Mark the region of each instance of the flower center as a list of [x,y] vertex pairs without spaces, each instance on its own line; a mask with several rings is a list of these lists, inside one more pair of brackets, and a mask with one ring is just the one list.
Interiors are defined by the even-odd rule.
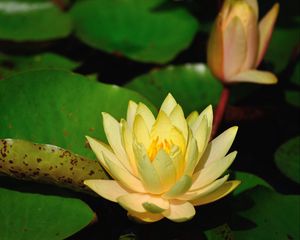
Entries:
[[169,140],[164,139],[161,141],[158,136],[151,142],[151,143],[147,151],[149,157],[152,162],[155,158],[160,149],[162,149],[167,153],[169,153],[171,149],[172,143],[172,141],[167,141]]

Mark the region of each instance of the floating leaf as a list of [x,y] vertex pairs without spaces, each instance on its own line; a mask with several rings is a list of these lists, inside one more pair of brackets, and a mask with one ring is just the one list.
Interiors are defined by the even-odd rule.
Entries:
[[138,92],[139,92],[153,101],[153,102],[158,108],[168,92],[172,93],[174,96],[182,106],[186,114],[187,114],[196,109],[202,110],[207,106],[211,104],[216,105],[219,99],[221,93],[222,87],[221,83],[217,79],[213,77],[206,65],[202,64],[185,64],[187,65],[175,66],[170,66],[162,69],[151,71],[150,73],[137,77],[125,86]]
[[290,104],[296,107],[300,107],[300,91],[287,90],[284,92],[285,96],[285,100]]
[[82,41],[91,46],[108,52],[124,55],[134,60],[145,62],[165,63],[171,60],[182,50],[188,47],[198,29],[198,24],[195,18],[190,15],[187,10],[175,3],[171,3],[172,6],[160,6],[162,0],[151,1],[129,0],[126,1],[120,0],[109,1],[105,0],[87,0],[83,1],[77,1],[71,10],[72,17],[73,15],[76,34]]
[[72,70],[79,66],[79,64],[61,56],[56,54],[50,53],[44,53],[39,55],[27,56],[12,56],[0,54],[0,77],[3,78],[7,77],[10,75],[23,71],[45,69],[52,68],[59,69]]
[[5,175],[24,180],[31,180],[44,183],[49,183],[79,191],[91,192],[83,183],[84,180],[89,179],[107,179],[108,177],[99,165],[97,161],[87,159],[80,156],[76,155],[71,152],[52,145],[30,143],[30,142],[22,140],[4,139],[0,141],[0,174]]
[[268,188],[273,189],[271,185],[261,178],[253,174],[245,172],[239,171],[234,171],[234,175],[233,173],[234,179],[241,180],[241,184],[238,187],[233,193],[233,195],[237,195],[245,191],[255,187],[259,185],[262,186],[264,186]]
[[42,240],[59,240],[64,239],[78,231],[84,227],[92,221],[94,215],[90,208],[84,203],[78,199],[55,196],[35,194],[15,191],[3,188],[0,188],[0,220],[0,232],[1,240]]
[[71,20],[68,14],[62,12],[52,1],[46,0],[29,1],[25,0],[18,1],[12,0],[2,0],[0,3],[0,39],[18,41],[34,41],[47,40],[66,37],[72,30]]
[[234,232],[235,239],[251,240],[256,239],[299,239],[300,235],[299,231],[300,219],[299,213],[300,211],[300,197],[295,195],[282,195],[262,186],[258,186],[241,194],[234,204],[235,208],[239,211],[239,218],[234,219],[235,224],[231,225],[231,228]]
[[286,176],[292,180],[300,184],[300,163],[299,159],[300,153],[300,136],[295,137],[289,140],[285,143],[280,146],[275,153],[275,162],[279,170]]
[[[96,159],[91,150],[87,147],[85,137],[87,135],[105,140],[102,124],[101,112],[108,112],[118,119],[125,116],[129,100],[141,101],[151,107],[151,103],[135,92],[112,85],[109,85],[96,82],[77,74],[59,70],[42,70],[40,71],[32,71],[14,75],[4,80],[0,81],[0,104],[2,108],[2,112],[0,116],[0,138],[26,139],[32,142],[52,144],[89,158]],[[155,112],[154,108],[151,109]]]
[[277,73],[281,72],[287,65],[290,59],[293,50],[297,45],[300,41],[299,30],[298,26],[293,28],[276,28],[274,32],[269,46],[265,57],[265,61],[270,62],[274,67],[274,71]]

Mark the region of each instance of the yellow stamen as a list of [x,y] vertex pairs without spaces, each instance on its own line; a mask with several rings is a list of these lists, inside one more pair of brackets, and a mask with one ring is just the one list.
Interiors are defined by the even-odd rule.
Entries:
[[167,153],[169,153],[171,149],[172,143],[172,141],[169,141],[165,139],[163,141],[159,141],[159,137],[156,137],[151,143],[147,151],[149,158],[152,162],[154,160],[156,156],[160,149],[162,149]]

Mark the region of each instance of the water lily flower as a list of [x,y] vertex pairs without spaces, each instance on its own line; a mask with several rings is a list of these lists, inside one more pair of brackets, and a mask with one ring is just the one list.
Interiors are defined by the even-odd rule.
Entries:
[[182,109],[170,93],[164,101],[156,119],[148,108],[142,103],[136,104],[130,100],[127,112],[127,120],[123,119],[119,122],[107,113],[103,113],[103,123],[109,146],[104,143],[90,137],[87,138],[92,149],[102,165],[114,180],[85,180],[84,183],[105,199],[118,203],[125,209],[131,217],[146,222],[155,222],[165,217],[177,223],[191,219],[195,214],[195,206],[206,204],[217,200],[225,196],[238,186],[240,182],[236,180],[228,181],[229,174],[223,175],[226,170],[232,163],[236,155],[236,151],[227,154],[237,133],[237,127],[231,127],[209,143],[212,126],[213,116],[212,107],[208,106],[200,115],[195,111],[185,118]]
[[277,2],[258,23],[258,5],[257,0],[225,0],[222,8],[217,17],[211,32],[210,37],[208,42],[207,59],[208,64],[213,74],[225,83],[244,82],[251,82],[265,84],[273,84],[277,82],[276,76],[270,72],[255,70],[263,58],[266,52],[272,33],[273,29],[279,10],[279,5]]

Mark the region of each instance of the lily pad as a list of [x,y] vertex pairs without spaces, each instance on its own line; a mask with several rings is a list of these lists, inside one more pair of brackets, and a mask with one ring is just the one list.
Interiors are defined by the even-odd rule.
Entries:
[[50,68],[53,69],[59,69],[72,70],[79,66],[79,63],[75,62],[56,54],[50,53],[44,53],[40,54],[31,56],[12,56],[0,54],[0,78],[4,78],[16,73],[23,71],[33,70],[46,69]]
[[255,187],[259,185],[262,186],[264,186],[268,188],[273,189],[271,185],[269,184],[263,179],[253,174],[245,172],[239,171],[234,171],[234,175],[233,173],[234,179],[241,180],[241,184],[238,187],[233,193],[233,195],[237,195],[245,191]]
[[147,74],[137,77],[127,84],[125,86],[138,92],[149,98],[158,108],[168,92],[172,93],[175,98],[182,106],[186,114],[187,114],[195,110],[202,110],[210,104],[215,105],[217,104],[222,90],[222,84],[215,78],[213,76],[206,65],[202,64],[185,64],[187,65],[175,66],[171,66],[158,70],[154,70]]
[[63,12],[50,0],[39,0],[35,1],[23,0],[19,1],[11,0],[2,0],[0,3],[0,22],[6,24],[0,24],[0,39],[4,40],[21,41],[36,41],[56,39],[65,37],[69,35],[72,29],[71,19],[68,14]]
[[300,135],[289,140],[285,143],[280,146],[275,153],[275,162],[279,170],[287,177],[296,182],[300,184],[300,163],[299,159],[300,155]]
[[273,34],[271,41],[264,59],[272,64],[274,68],[274,72],[279,73],[286,67],[291,57],[293,49],[295,48],[300,41],[299,31],[299,27],[295,27],[291,28],[276,28]]
[[284,92],[286,101],[290,104],[296,107],[300,107],[300,91],[288,90],[287,90]]
[[78,38],[87,44],[98,49],[111,53],[122,55],[137,61],[159,63],[165,63],[171,60],[182,50],[188,47],[192,40],[198,29],[198,22],[187,10],[175,3],[170,3],[171,6],[161,6],[162,0],[151,1],[129,0],[126,1],[120,0],[109,1],[105,0],[87,0],[76,2],[71,10],[74,22],[75,32]]
[[84,158],[69,151],[52,145],[31,143],[27,141],[15,139],[2,139],[0,142],[0,175],[4,175],[23,180],[35,181],[43,183],[48,183],[71,189],[77,191],[81,191],[91,193],[90,189],[83,184],[83,181],[87,179],[108,179],[108,177],[97,161]]
[[141,101],[148,105],[155,113],[155,110],[151,103],[140,95],[130,90],[122,88],[117,86],[99,83],[80,75],[60,70],[41,70],[39,71],[30,71],[14,75],[4,80],[0,81],[0,104],[2,108],[2,113],[0,116],[0,138],[25,139],[32,142],[52,144],[89,158],[94,159],[96,158],[88,146],[84,136],[88,135],[100,139],[105,140],[102,122],[101,112],[108,112],[118,119],[125,117],[129,99],[137,102]]
[[282,195],[262,186],[258,186],[241,194],[234,204],[237,211],[238,209],[239,218],[235,219],[236,226],[232,225],[231,228],[234,232],[235,239],[251,240],[256,239],[266,239],[266,235],[268,239],[299,239],[300,235],[299,228],[300,222],[300,218],[299,214],[300,210],[300,195]]
[[3,188],[0,188],[0,205],[2,206],[0,209],[0,226],[1,240],[42,240],[60,240],[72,235],[90,223],[94,216],[93,212],[85,203],[78,199],[29,193],[15,191]]

